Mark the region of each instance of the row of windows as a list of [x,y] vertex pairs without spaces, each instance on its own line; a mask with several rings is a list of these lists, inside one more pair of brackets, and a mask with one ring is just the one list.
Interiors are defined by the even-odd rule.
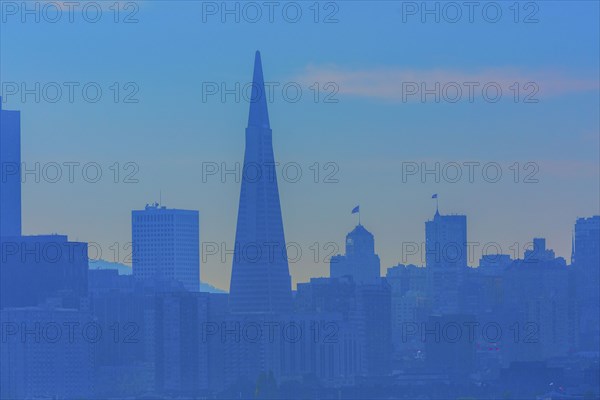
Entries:
[[160,221],[189,220],[193,220],[197,221],[198,217],[197,213],[183,214],[169,214],[158,213],[154,214],[133,214],[133,220],[137,222]]

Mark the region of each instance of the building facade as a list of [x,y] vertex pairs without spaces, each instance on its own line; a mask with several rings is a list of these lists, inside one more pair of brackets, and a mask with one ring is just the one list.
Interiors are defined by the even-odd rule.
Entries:
[[333,278],[339,278],[345,276],[351,276],[355,282],[359,284],[366,283],[375,283],[380,277],[380,260],[374,249],[374,237],[363,225],[359,224],[346,236],[346,254],[332,257],[330,263],[330,276]]
[[429,293],[431,298],[433,311],[439,313],[457,313],[459,309],[459,291],[467,265],[467,228],[466,215],[441,215],[437,210],[433,220],[425,222],[426,240],[425,244],[426,250],[426,266],[428,274]]
[[171,209],[154,204],[146,206],[144,210],[133,210],[132,215],[132,239],[133,247],[132,260],[133,274],[136,279],[147,283],[162,282],[177,282],[182,284],[186,290],[195,292],[199,291],[200,279],[199,222],[199,211]]
[[0,237],[15,237],[21,235],[21,182],[20,115],[19,111],[2,110],[2,98],[0,97],[0,199]]

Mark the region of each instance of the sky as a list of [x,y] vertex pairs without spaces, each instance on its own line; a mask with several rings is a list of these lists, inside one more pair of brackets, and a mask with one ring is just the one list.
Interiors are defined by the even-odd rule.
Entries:
[[247,86],[251,79],[255,50],[261,50],[265,79],[273,90],[269,107],[286,239],[303,252],[289,264],[294,284],[328,274],[327,256],[344,252],[345,235],[358,223],[351,210],[360,203],[362,224],[374,234],[383,270],[400,262],[422,264],[421,256],[406,254],[407,244],[424,242],[424,222],[434,215],[436,204],[430,197],[437,192],[441,214],[467,214],[469,240],[476,250],[469,264],[476,265],[482,249],[520,255],[533,237],[544,237],[558,255],[570,259],[572,229],[577,218],[600,214],[599,11],[598,2],[475,2],[472,10],[460,2],[341,1],[337,2],[204,2],[200,1],[78,2],[0,2],[0,77],[3,108],[22,111],[22,160],[29,171],[23,182],[23,229],[25,234],[62,233],[74,240],[90,242],[90,257],[128,263],[131,237],[130,211],[159,200],[168,207],[200,210],[201,243],[218,244],[218,253],[202,257],[201,280],[228,290],[240,184],[237,170],[243,161],[244,131],[248,117]]

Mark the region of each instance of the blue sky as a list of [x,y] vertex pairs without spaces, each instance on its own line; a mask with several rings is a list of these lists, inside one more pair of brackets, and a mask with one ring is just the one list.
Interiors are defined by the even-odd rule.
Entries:
[[[577,217],[599,214],[599,10],[597,2],[537,2],[537,9],[525,2],[519,4],[518,24],[510,2],[480,2],[471,23],[465,13],[457,24],[431,16],[407,15],[411,2],[321,2],[318,23],[314,22],[313,2],[279,2],[271,24],[266,15],[256,23],[227,16],[205,14],[220,2],[172,1],[137,2],[136,23],[114,23],[114,2],[103,2],[100,22],[90,24],[82,16],[80,2],[71,24],[64,9],[61,22],[35,21],[30,17],[25,23],[3,4],[0,31],[0,79],[3,83],[4,108],[22,110],[23,162],[32,163],[97,162],[104,170],[99,183],[62,179],[57,183],[26,181],[23,190],[25,234],[57,232],[99,244],[103,257],[113,262],[112,242],[123,248],[130,239],[130,211],[162,197],[166,206],[201,210],[201,241],[233,244],[240,184],[230,177],[224,183],[217,177],[202,180],[202,163],[223,163],[230,168],[242,161],[248,103],[233,97],[203,96],[203,85],[214,83],[230,88],[250,82],[255,49],[261,50],[266,81],[287,85],[291,82],[302,87],[301,101],[287,101],[279,89],[269,106],[276,158],[283,164],[299,164],[304,176],[295,184],[279,178],[286,239],[300,244],[304,257],[290,267],[295,282],[327,274],[323,248],[316,263],[311,244],[334,242],[342,253],[345,235],[357,221],[349,212],[360,203],[363,224],[374,234],[383,269],[402,261],[402,242],[423,242],[425,222],[436,209],[430,194],[439,192],[441,213],[467,213],[470,242],[498,242],[506,253],[515,241],[522,247],[535,236],[544,236],[560,256],[569,257],[571,229]],[[402,101],[403,81],[427,84],[474,81],[482,84],[497,82],[503,90],[501,101],[491,103],[476,95],[475,102],[419,101],[418,95]],[[473,161],[501,165],[503,178],[491,184],[477,174],[474,182],[423,182],[414,176],[402,182],[402,162],[448,165]],[[7,94],[7,83],[33,87],[37,81],[43,86],[50,82],[97,83],[104,91],[98,103],[86,102],[78,89],[71,104],[65,94],[55,103]],[[232,262],[212,256],[202,266],[202,280],[227,289]],[[120,170],[129,161],[139,166],[138,183],[114,183],[109,167],[118,161]],[[515,82],[537,84],[536,103],[514,102],[509,86]],[[315,102],[310,85],[335,83],[338,103]],[[314,183],[311,167],[316,161],[324,175],[327,162],[336,164],[338,183]],[[124,95],[128,81],[137,86],[136,103],[114,102],[111,86],[115,81]],[[497,23],[487,22],[480,9],[497,5],[503,12]],[[538,165],[537,183],[522,183],[527,161]],[[281,12],[302,9],[298,23],[288,23]],[[118,20],[136,9],[123,1]],[[517,161],[522,172],[516,184],[510,168]],[[323,23],[323,18],[334,10],[337,23]],[[522,22],[533,11],[538,23]]]

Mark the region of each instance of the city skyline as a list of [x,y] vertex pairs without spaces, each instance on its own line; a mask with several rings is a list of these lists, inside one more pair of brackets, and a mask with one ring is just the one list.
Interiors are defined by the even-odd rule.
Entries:
[[[418,194],[433,188],[415,208],[390,195],[368,166],[358,161],[354,167],[362,186],[343,186],[338,164],[316,162],[305,167],[313,175],[300,184],[303,167],[297,162],[279,164],[287,143],[274,145],[283,135],[271,122],[269,94],[259,50],[255,51],[245,136],[240,129],[235,138],[244,145],[243,158],[231,165],[224,162],[201,162],[201,190],[216,177],[219,190],[203,192],[220,199],[220,210],[181,206],[195,202],[193,194],[171,198],[158,181],[145,184],[158,190],[158,200],[128,209],[129,241],[120,243],[116,234],[108,246],[76,236],[63,227],[77,224],[92,232],[115,229],[110,219],[94,224],[95,217],[127,206],[131,200],[109,189],[123,187],[139,196],[144,195],[139,164],[129,161],[104,164],[97,161],[35,164],[33,170],[20,156],[29,147],[23,111],[0,108],[0,238],[2,254],[0,258],[0,398],[172,398],[257,399],[336,398],[340,399],[555,398],[594,399],[599,393],[600,215],[594,213],[561,226],[570,230],[570,258],[557,254],[542,232],[517,241],[534,229],[529,218],[515,224],[499,209],[487,216],[487,235],[497,235],[499,222],[507,222],[511,243],[477,242],[481,231],[472,232],[472,214],[479,225],[483,218],[469,209],[473,202],[485,210],[486,183],[504,189],[500,203],[508,209],[516,202],[529,214],[545,210],[545,195],[537,190],[539,165],[533,162],[508,164],[509,178],[501,184],[502,164],[452,161],[443,164],[400,160],[402,184],[417,178]],[[20,203],[29,201],[26,191],[21,198],[22,179],[32,178],[43,189],[60,189],[69,216],[39,208],[33,215]],[[477,180],[476,168],[482,167],[480,193],[471,199],[457,184],[462,214],[445,213],[448,187],[461,179],[463,166],[470,180]],[[211,242],[214,226],[203,221],[222,218],[220,226],[226,233],[233,200],[238,200],[234,241]],[[429,203],[436,211],[420,220],[423,234],[418,241],[398,241],[417,231],[396,218],[410,214],[413,220],[422,217]],[[36,220],[41,212],[49,223],[59,218],[50,235],[21,229],[22,220]],[[82,189],[78,182],[96,190],[109,190],[110,198],[96,197],[90,205],[70,196]],[[344,229],[337,214],[358,222],[342,241],[319,242],[319,238]],[[288,236],[289,226],[308,229],[311,241],[301,243]],[[131,260],[132,268],[111,261],[93,262],[105,249],[119,261]],[[152,148],[154,137],[149,137],[128,150],[142,154]],[[380,249],[400,252],[403,260],[390,263]],[[383,215],[380,205],[394,204],[397,210]],[[212,289],[224,280],[230,284],[229,292]],[[361,137],[365,144],[378,141],[369,131]],[[82,216],[81,207],[93,206],[98,213]],[[217,266],[218,279],[200,279]],[[233,195],[224,193],[229,180],[238,188]],[[68,168],[67,185],[60,185],[63,166]],[[394,233],[371,230],[392,226]],[[545,217],[559,226],[565,220]],[[174,131],[182,121],[171,121]],[[169,140],[177,135],[166,131]]]
[[[424,221],[432,217],[435,205],[426,203],[432,193],[440,193],[440,212],[468,214],[470,237],[482,243],[497,242],[506,247],[543,235],[559,256],[570,258],[571,226],[578,217],[599,214],[597,86],[598,56],[588,48],[598,46],[597,4],[588,2],[565,8],[558,3],[540,3],[535,23],[520,23],[532,10],[522,8],[518,24],[506,3],[501,21],[494,24],[477,17],[475,23],[436,21],[431,15],[423,24],[419,15],[402,15],[402,3],[378,2],[365,11],[359,4],[341,3],[333,23],[313,23],[313,11],[306,4],[300,24],[236,21],[231,16],[223,24],[219,15],[207,15],[204,24],[202,4],[189,3],[187,13],[150,2],[141,4],[133,24],[114,24],[111,13],[95,25],[77,18],[75,22],[21,24],[20,15],[7,15],[2,27],[3,108],[22,111],[23,157],[29,169],[52,162],[96,162],[102,166],[103,179],[96,184],[85,182],[79,173],[73,185],[67,181],[68,167],[63,167],[63,178],[56,184],[28,175],[23,187],[24,233],[61,231],[78,240],[100,243],[105,258],[112,258],[111,244],[130,242],[129,211],[163,198],[167,206],[201,211],[205,242],[234,243],[239,184],[230,174],[222,184],[221,171],[242,166],[244,145],[238,138],[246,123],[247,100],[230,95],[222,99],[223,90],[247,85],[253,52],[260,47],[269,79],[282,85],[295,81],[302,87],[303,99],[294,104],[278,90],[270,106],[271,124],[278,134],[273,144],[281,163],[299,163],[304,174],[298,183],[279,179],[287,241],[304,244],[335,242],[340,249],[355,220],[347,212],[360,202],[364,224],[376,237],[382,268],[402,261],[401,244],[424,239]],[[456,81],[499,82],[505,94],[497,104],[483,100],[435,103],[431,95],[423,103],[417,94],[402,102],[402,81],[427,82],[428,86]],[[403,182],[403,166],[427,166],[461,164],[463,177],[456,183],[411,175]],[[202,279],[226,290],[232,266],[212,258],[202,271]],[[289,266],[295,284],[326,273],[327,263],[300,262]],[[21,83],[29,90],[56,81],[63,89],[61,100],[51,104],[52,85],[37,104],[33,93],[22,99]],[[486,163],[499,163],[504,174],[498,183],[486,183],[480,169]],[[91,81],[102,87],[103,97],[97,104],[84,100],[80,89]],[[523,88],[531,80],[539,85],[538,103],[521,102],[532,90]],[[464,162],[479,161],[475,182],[470,183]],[[25,50],[45,61],[43,72],[26,61]],[[522,96],[519,103],[513,102],[512,82],[519,82]],[[216,174],[202,177],[203,164],[220,167]],[[71,104],[65,82],[79,83]],[[96,60],[107,60],[118,55],[120,68]],[[537,169],[537,183],[522,182]],[[110,167],[119,162],[119,184]],[[169,41],[161,33],[164,26],[171,28]],[[321,21],[334,10],[321,8]],[[219,37],[219,43],[196,38]],[[137,179],[138,183],[123,183],[127,177]],[[313,101],[318,81],[320,98]],[[314,184],[315,162],[320,175]],[[271,27],[282,33],[271,38]],[[556,208],[565,210],[547,219]],[[514,163],[520,173],[515,184]],[[65,195],[76,205],[65,205]],[[206,92],[216,84],[218,93]],[[93,51],[84,35],[95,43]],[[78,57],[91,51],[95,57]],[[119,102],[114,103],[117,82]],[[107,207],[93,206],[99,200]]]
[[[307,282],[314,277],[326,276],[330,257],[339,255],[343,252],[344,241],[327,240],[323,242],[311,242],[303,243],[292,241],[286,241],[286,245],[292,243],[294,248],[300,249],[301,256],[296,258],[291,258],[295,262],[301,262],[306,259],[311,259],[311,264],[324,264],[321,274],[311,275],[302,274],[300,278],[294,279],[294,272],[291,273],[293,283],[292,288],[295,289],[296,285],[300,283]],[[491,240],[487,242],[467,239],[467,248],[468,260],[467,264],[471,267],[476,267],[480,259],[485,254],[479,253],[477,249],[483,247],[492,250],[486,254],[495,254],[498,249],[502,250],[497,254],[508,254],[514,259],[523,258],[526,251],[533,247],[532,237],[546,237],[542,231],[529,237],[523,242],[508,241],[504,243],[495,240]],[[90,258],[90,265],[93,265],[95,260],[124,265],[131,268],[131,251],[126,252],[131,249],[132,241],[118,242],[109,242],[105,247],[100,241],[90,240],[93,245],[89,252],[93,254]],[[398,264],[414,264],[420,266],[426,266],[425,235],[425,228],[422,240],[402,242],[401,259],[395,260],[388,264],[381,263],[380,272],[380,276],[384,276],[388,268],[391,268]],[[234,257],[229,251],[235,247],[231,241],[231,247],[228,242],[200,241],[200,265],[206,264],[204,259],[216,258],[220,258],[218,265],[231,265]],[[205,283],[227,293],[230,285],[230,278],[225,277],[224,281],[200,280]],[[42,180],[46,179],[42,170],[38,167],[37,171],[27,171],[26,161],[22,161],[23,171],[24,176],[23,180],[26,181],[28,173],[38,179]],[[238,172],[225,170],[222,172],[217,171],[217,174],[223,173],[225,177],[233,172],[235,181],[243,181],[243,175],[241,168]],[[423,221],[423,226],[427,225],[428,221],[432,221],[439,212],[439,200],[440,196],[436,192],[435,213],[430,219]],[[569,255],[573,252],[571,239],[569,248],[563,245],[563,254],[557,254],[570,261]],[[215,244],[218,248],[218,253],[207,255],[203,254],[203,250],[207,249],[212,249]],[[289,184],[288,177],[282,179],[279,175],[274,178],[280,182]],[[15,177],[12,170],[5,170],[9,180]],[[11,113],[15,115],[21,114],[19,110],[8,110],[4,109],[3,111]],[[114,258],[101,256],[97,258],[98,254],[107,254],[107,248]],[[203,180],[205,172],[209,175],[215,174],[213,170],[207,168],[207,171],[203,170]],[[326,249],[315,249],[314,245],[321,246],[326,246]],[[115,250],[109,246],[116,245],[123,248]],[[42,233],[49,234],[54,232],[36,232],[32,232],[32,234],[38,234]],[[327,257],[321,259],[321,254],[325,250]],[[23,212],[22,220],[27,219],[27,213]],[[407,168],[407,171],[402,171],[410,175],[413,172]],[[572,237],[573,228],[567,231]],[[414,246],[418,246],[417,253],[414,253]],[[305,253],[309,251],[313,252],[307,257]],[[441,194],[443,208],[444,193]],[[123,256],[120,254],[124,254],[124,260],[116,258]],[[277,168],[272,172],[277,176]],[[319,262],[315,262],[315,257],[319,258]],[[13,162],[10,162],[8,167],[12,167]],[[577,216],[576,220],[585,217]],[[434,208],[434,204],[432,200],[431,207]],[[460,214],[445,214],[449,216]],[[160,198],[162,198],[162,191],[160,191]],[[155,203],[163,207],[162,203]],[[282,216],[285,220],[285,211]],[[214,168],[211,162],[210,168]],[[412,162],[409,168],[413,168]],[[202,213],[202,210],[194,210]],[[355,204],[349,201],[348,204]],[[269,169],[272,164],[268,164]],[[550,247],[556,249],[554,245]],[[295,266],[292,263],[290,267]],[[466,164],[468,168],[470,164]],[[257,57],[260,57],[257,52]],[[406,250],[404,246],[408,247]],[[223,263],[223,256],[225,260]]]

